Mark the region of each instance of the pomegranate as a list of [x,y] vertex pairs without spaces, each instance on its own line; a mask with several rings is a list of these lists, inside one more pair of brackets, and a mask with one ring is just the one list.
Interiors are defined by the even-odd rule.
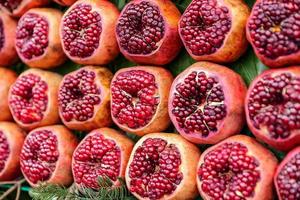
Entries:
[[274,180],[279,200],[295,200],[300,199],[300,151],[300,147],[297,147],[287,154],[283,161],[280,164],[277,169],[276,173],[274,177]]
[[78,0],[52,0],[59,4],[63,6],[71,6],[73,3],[77,1]]
[[204,200],[209,199],[213,200],[222,199],[230,200],[239,199],[264,200],[269,200],[273,199],[273,184],[272,180],[277,166],[277,159],[272,153],[257,142],[253,138],[243,135],[235,135],[205,150],[201,156],[198,164],[197,177],[197,184],[199,192]]
[[300,67],[290,67],[283,69],[274,69],[265,71],[254,80],[251,84],[248,91],[245,103],[245,107],[248,126],[255,136],[266,143],[279,150],[286,151],[300,144],[300,87]]
[[247,37],[259,59],[266,65],[270,67],[278,67],[287,66],[295,64],[300,64],[300,26],[298,22],[300,19],[300,3],[297,1],[281,1],[261,0],[257,0],[253,8],[247,23]]
[[53,184],[57,184],[67,186],[71,185],[73,181],[71,167],[72,155],[78,143],[76,138],[68,129],[61,125],[54,125],[52,126],[47,126],[35,129],[30,132],[26,138],[21,152],[20,157],[21,170],[25,178],[29,184],[33,187],[37,186],[40,182],[45,182]]
[[61,118],[63,122],[68,128],[78,130],[90,130],[101,127],[105,127],[111,125],[112,121],[110,114],[110,83],[113,75],[107,68],[101,67],[90,66],[86,66],[76,71],[70,73],[64,76],[63,80],[60,85],[58,98],[59,104],[59,113]]
[[21,176],[20,167],[20,159],[19,155],[20,155],[23,143],[25,139],[25,132],[15,124],[10,122],[0,122],[0,181],[11,181],[18,177],[20,174]]
[[69,58],[73,61],[80,64],[102,65],[110,62],[118,55],[119,51],[114,31],[119,12],[115,5],[108,1],[104,0],[80,0],[73,4],[65,13],[62,20],[60,31],[61,38],[64,51]]
[[15,63],[18,59],[14,44],[15,42],[15,34],[16,30],[17,22],[4,12],[0,12],[0,61],[0,65],[3,66],[7,67]]
[[169,100],[169,115],[175,127],[183,137],[195,143],[204,144],[214,144],[226,138],[231,135],[239,133],[244,125],[244,101],[247,89],[241,77],[232,70],[220,65],[207,62],[199,62],[194,64],[177,76],[172,85]]
[[224,63],[235,61],[245,52],[247,45],[247,40],[245,34],[245,30],[247,19],[250,13],[250,10],[243,0],[192,0],[192,1],[185,11],[180,20],[179,25],[179,33],[186,49],[192,58],[199,61],[204,61],[202,60]]
[[170,72],[163,68],[147,66],[148,67],[137,66],[135,67],[125,68],[118,71],[113,78],[111,86],[111,113],[113,121],[122,129],[127,132],[133,133],[140,136],[153,132],[163,131],[169,126],[170,122],[167,109],[168,105],[168,99],[170,87],[172,83],[173,78]]
[[73,174],[76,184],[90,188],[96,189],[99,188],[98,177],[105,176],[111,179],[115,186],[119,184],[118,178],[124,178],[125,174],[125,169],[127,165],[128,160],[133,147],[133,142],[125,136],[119,132],[113,129],[107,128],[100,128],[93,131],[86,136],[80,143],[73,154],[72,167]]
[[134,0],[129,2],[122,11],[118,20],[116,31],[117,40],[121,51],[126,58],[136,63],[143,64],[164,65],[172,61],[178,54],[182,45],[180,39],[178,32],[178,23],[181,14],[175,5],[171,1],[159,0]]
[[33,8],[46,6],[50,1],[51,0],[0,0],[0,9],[9,14],[15,17],[20,17],[26,12],[30,9]]
[[9,91],[8,99],[9,103],[9,107],[15,121],[23,128],[27,130],[31,130],[38,127],[55,124],[59,121],[58,106],[58,89],[60,82],[62,78],[60,75],[53,72],[45,71],[38,69],[29,69],[22,73],[11,87]]
[[46,69],[56,67],[62,64],[66,59],[66,57],[61,46],[59,35],[59,27],[62,16],[62,12],[51,8],[34,8],[25,13],[21,18],[18,23],[16,34],[16,42],[15,44],[17,52],[22,61],[31,67],[42,68]]
[[126,184],[132,194],[139,199],[194,199],[197,195],[196,178],[196,169],[198,160],[200,156],[200,152],[195,145],[185,140],[184,138],[177,134],[167,133],[151,133],[141,138],[135,145],[131,154],[126,170]]

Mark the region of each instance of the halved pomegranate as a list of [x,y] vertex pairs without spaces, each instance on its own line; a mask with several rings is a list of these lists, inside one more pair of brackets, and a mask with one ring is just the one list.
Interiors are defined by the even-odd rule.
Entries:
[[59,4],[63,6],[70,6],[78,0],[52,0]]
[[16,53],[14,42],[15,44],[15,38],[17,22],[4,12],[0,12],[0,62],[0,66],[3,66],[7,67],[15,63],[18,59],[17,52]]
[[15,124],[11,122],[0,122],[0,181],[11,181],[21,175],[20,166],[20,157],[19,157],[25,138],[25,132]]
[[58,106],[58,89],[60,82],[62,78],[59,74],[53,72],[45,71],[38,69],[29,69],[22,73],[18,78],[14,84],[10,87],[8,99],[9,99],[9,107],[15,121],[23,128],[27,130],[30,130],[38,127],[55,124],[59,121]]
[[110,83],[113,75],[107,68],[101,67],[90,66],[86,66],[76,71],[70,73],[64,76],[63,80],[60,85],[58,98],[59,104],[59,111],[60,117],[65,125],[70,129],[81,130],[91,130],[96,128],[110,126],[112,123],[110,112]]
[[134,0],[126,5],[119,17],[116,29],[116,34],[119,46],[121,51],[126,58],[136,63],[143,64],[164,65],[172,61],[176,57],[179,52],[181,47],[181,43],[178,31],[178,22],[181,15],[179,11],[172,1],[158,0]]
[[276,67],[289,66],[295,64],[300,64],[300,26],[299,22],[300,18],[300,4],[297,0],[293,1],[281,1],[261,0],[257,0],[253,8],[247,24],[247,37],[259,59],[266,65],[270,67]]
[[280,164],[277,169],[275,176],[274,175],[274,180],[279,200],[296,200],[300,199],[300,151],[300,147],[297,147],[287,154],[283,161]]
[[179,32],[186,49],[190,55],[192,57],[196,60],[201,61],[206,60],[221,63],[228,63],[236,60],[245,52],[247,45],[247,40],[245,34],[245,30],[247,19],[250,13],[250,10],[243,0],[193,0],[187,8],[181,18],[179,24]]
[[63,48],[66,55],[73,61],[80,64],[101,65],[106,64],[113,60],[118,54],[119,50],[114,31],[115,29],[117,19],[119,15],[119,11],[114,4],[109,1],[103,0],[80,0],[73,4],[65,13],[62,20],[60,31]]
[[195,143],[204,144],[214,144],[226,138],[231,135],[236,134],[240,132],[245,122],[244,113],[244,101],[247,89],[241,77],[236,73],[230,69],[223,66],[207,62],[199,62],[192,65],[176,77],[172,85],[169,98],[169,115],[175,127],[183,137]]
[[255,136],[259,139],[279,150],[288,150],[300,144],[300,67],[288,67],[290,68],[280,69],[268,70],[259,75],[251,84],[248,90],[245,105],[248,126]]
[[117,131],[113,129],[107,128],[100,128],[93,131],[86,136],[80,143],[73,154],[72,167],[73,174],[75,183],[82,186],[95,189],[99,188],[98,181],[98,177],[105,176],[111,179],[115,186],[119,184],[118,178],[125,178],[125,171],[129,157],[133,147],[133,142],[128,138],[124,135]]
[[22,149],[20,157],[21,170],[25,178],[29,184],[33,187],[45,182],[53,184],[57,184],[67,186],[71,185],[73,181],[72,173],[71,169],[72,155],[78,143],[76,138],[68,129],[61,125],[55,125],[38,128],[33,130],[27,136]]
[[66,59],[66,57],[61,46],[59,34],[59,27],[62,16],[62,12],[58,10],[50,8],[34,8],[25,13],[21,18],[18,23],[16,34],[16,44],[15,44],[17,52],[22,61],[31,67],[42,68],[51,68],[56,67],[62,64]]
[[167,109],[169,92],[173,79],[171,73],[165,69],[160,67],[143,66],[137,66],[135,67],[125,68],[118,71],[113,78],[111,86],[111,113],[113,121],[122,129],[127,132],[133,133],[140,136],[147,134],[147,133],[163,131],[169,126],[170,122]]
[[135,145],[130,157],[126,170],[126,184],[132,194],[139,199],[193,199],[197,196],[196,175],[196,169],[198,160],[200,156],[200,152],[195,145],[185,140],[184,138],[177,134],[167,133],[151,133],[141,138]]
[[277,165],[277,159],[269,150],[265,148],[254,139],[244,135],[235,135],[205,150],[201,156],[198,164],[197,175],[197,183],[198,189],[203,199],[223,199],[238,200],[242,199],[261,200],[269,200],[273,199],[273,178]]

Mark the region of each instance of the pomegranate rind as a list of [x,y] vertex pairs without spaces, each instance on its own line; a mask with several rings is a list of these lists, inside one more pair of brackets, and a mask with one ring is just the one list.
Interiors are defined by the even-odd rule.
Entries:
[[165,28],[165,32],[163,37],[158,44],[158,48],[150,54],[142,55],[136,54],[132,54],[123,49],[120,44],[120,40],[118,36],[117,31],[116,33],[117,39],[121,53],[129,60],[136,63],[140,64],[159,65],[164,65],[171,62],[178,54],[181,48],[182,44],[178,31],[178,23],[181,15],[175,4],[172,3],[172,1],[158,0],[133,0],[123,8],[122,13],[121,11],[120,17],[126,11],[128,6],[132,4],[138,4],[145,1],[157,6],[158,6],[160,13],[164,20]]
[[300,129],[296,129],[292,131],[291,132],[290,136],[286,138],[280,138],[280,137],[276,139],[271,138],[271,137],[266,127],[267,126],[264,126],[259,129],[255,128],[252,121],[250,118],[250,116],[248,108],[249,100],[251,92],[258,82],[262,80],[263,77],[267,75],[271,75],[273,77],[280,74],[285,73],[289,73],[296,77],[300,77],[300,68],[297,66],[293,66],[288,68],[280,69],[270,69],[265,71],[255,78],[250,85],[246,96],[245,105],[245,110],[247,122],[249,128],[256,138],[268,144],[278,150],[285,151],[287,151],[300,144]]
[[70,6],[78,0],[52,0],[59,4],[63,6]]
[[[58,103],[58,88],[60,83],[62,79],[62,76],[56,73],[39,69],[32,68],[25,71],[19,75],[19,77],[24,76],[28,74],[33,74],[40,77],[41,79],[47,83],[47,93],[46,91],[48,98],[47,108],[46,110],[43,114],[43,119],[40,121],[28,124],[23,123],[14,116],[12,109],[10,104],[9,103],[9,108],[12,114],[14,121],[22,128],[26,130],[31,130],[35,128],[55,124],[59,122]],[[14,87],[14,83],[10,88],[8,96],[8,99],[11,99],[12,93],[12,88]]]
[[[240,75],[235,72],[227,67],[212,63],[208,62],[197,62],[189,67],[176,77],[171,87],[169,99],[169,104],[168,108],[170,117],[175,127],[182,136],[188,140],[194,143],[201,144],[214,144],[232,135],[237,134],[241,131],[245,122],[244,109],[244,102],[247,90],[247,88],[243,80]],[[175,118],[172,113],[173,107],[172,103],[174,98],[173,95],[176,90],[176,86],[186,78],[192,71],[202,71],[206,74],[213,77],[217,77],[218,81],[222,87],[225,99],[224,103],[226,106],[226,111],[227,113],[223,120],[218,122],[218,131],[214,132],[210,132],[207,137],[203,137],[198,133],[185,133],[185,131],[180,128]]]
[[[246,32],[245,30],[246,26],[247,20],[250,14],[250,9],[244,1],[240,0],[217,0],[219,6],[223,6],[227,7],[230,13],[231,21],[231,28],[224,39],[223,44],[216,52],[212,54],[208,54],[200,56],[197,56],[193,54],[184,42],[183,43],[187,51],[192,58],[197,61],[211,61],[219,63],[229,63],[235,61],[247,50],[248,42],[245,36]],[[180,33],[181,40],[184,41],[183,37]],[[186,10],[190,7],[192,3],[191,3]],[[180,26],[179,28],[179,34],[180,32]]]
[[90,66],[86,66],[79,69],[64,76],[64,77],[60,84],[59,88],[62,88],[65,77],[70,76],[75,76],[78,72],[82,70],[93,71],[96,76],[94,81],[97,86],[101,90],[100,97],[101,101],[99,105],[94,106],[94,112],[93,116],[88,120],[80,122],[75,119],[73,119],[69,122],[65,120],[62,114],[62,109],[59,105],[59,114],[62,121],[68,128],[74,130],[89,131],[98,128],[110,126],[112,122],[110,111],[110,84],[113,76],[112,72],[108,69],[104,67]]
[[[170,88],[173,81],[173,77],[171,73],[167,70],[161,67],[149,66],[134,66],[136,67],[124,68],[116,72],[112,80],[112,84],[115,81],[119,74],[129,71],[136,70],[141,70],[147,72],[155,76],[155,82],[157,86],[159,95],[160,101],[152,118],[145,126],[135,129],[130,128],[126,125],[119,124],[117,117],[116,119],[111,113],[112,120],[118,127],[127,132],[133,133],[139,136],[142,136],[146,134],[156,132],[163,131],[169,127],[170,123],[170,119],[168,113],[168,101]],[[112,93],[111,95],[111,108],[113,102]]]
[[9,150],[10,152],[8,157],[5,163],[5,165],[4,169],[0,172],[0,181],[11,181],[20,176],[21,175],[20,166],[20,155],[23,144],[25,139],[26,133],[19,126],[14,123],[10,122],[0,122],[0,131],[2,131],[6,138],[8,142],[9,146]]
[[[63,40],[61,39],[61,43],[64,51],[67,56],[73,61],[80,64],[89,65],[102,65],[107,64],[113,60],[119,54],[119,50],[117,42],[115,35],[115,28],[119,14],[119,11],[116,6],[109,1],[103,0],[80,0],[73,4],[64,14],[62,20],[63,21],[68,14],[79,4],[87,4],[92,6],[92,11],[95,11],[100,14],[101,18],[101,24],[102,30],[100,36],[99,44],[91,56],[83,58],[71,56],[65,47]],[[61,23],[60,28],[60,35],[62,39],[63,33],[63,23]]]
[[[178,170],[183,174],[183,178],[180,183],[173,192],[169,195],[164,195],[161,199],[167,200],[184,199],[195,199],[198,194],[197,189],[195,177],[197,176],[197,164],[201,154],[199,149],[193,144],[186,140],[181,136],[175,133],[152,133],[142,137],[135,145],[130,156],[126,170],[126,185],[130,190],[130,186],[131,179],[129,173],[130,166],[134,158],[136,150],[142,145],[144,141],[150,138],[154,139],[156,138],[164,140],[169,144],[174,144],[178,149],[180,153],[181,157],[181,164]],[[141,200],[147,200],[150,198],[144,198],[136,193],[132,193],[135,197]]]
[[[273,199],[274,194],[273,193],[273,177],[275,173],[278,163],[277,159],[269,150],[264,147],[254,139],[248,136],[244,135],[236,135],[230,137],[215,145],[205,150],[201,155],[200,159],[198,163],[197,171],[203,163],[206,156],[217,148],[225,143],[239,143],[247,147],[248,150],[247,155],[252,156],[258,161],[259,166],[260,178],[255,187],[254,194],[253,198],[246,198],[253,200],[269,200]],[[203,199],[212,199],[204,192],[203,192],[201,187],[202,183],[197,175],[196,175],[198,191]]]

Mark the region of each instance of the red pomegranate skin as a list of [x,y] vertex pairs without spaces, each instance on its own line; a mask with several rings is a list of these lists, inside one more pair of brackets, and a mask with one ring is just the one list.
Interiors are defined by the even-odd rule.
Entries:
[[260,140],[279,150],[287,151],[300,144],[300,125],[299,121],[300,117],[299,113],[300,105],[300,101],[299,97],[300,91],[299,89],[300,85],[300,67],[289,67],[284,69],[274,69],[266,70],[255,79],[251,84],[248,90],[245,103],[245,107],[248,126],[254,135]]
[[59,4],[63,6],[70,6],[78,0],[52,0]]

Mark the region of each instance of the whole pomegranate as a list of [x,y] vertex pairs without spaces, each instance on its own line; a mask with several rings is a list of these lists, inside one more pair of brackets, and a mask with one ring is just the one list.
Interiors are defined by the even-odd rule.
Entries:
[[127,132],[133,133],[140,136],[153,132],[163,131],[169,126],[170,122],[167,109],[169,92],[173,79],[171,73],[165,69],[160,67],[144,66],[137,66],[135,67],[125,68],[118,71],[113,78],[111,86],[111,113],[113,121],[122,129]]
[[278,67],[287,66],[295,64],[300,64],[300,25],[297,23],[300,19],[300,4],[298,0],[290,1],[257,0],[253,8],[247,24],[247,37],[259,59],[266,65],[270,67]]
[[31,130],[37,127],[54,124],[59,121],[58,106],[58,88],[62,78],[59,74],[53,72],[45,71],[38,69],[29,69],[24,72],[20,75],[16,81],[10,88],[8,98],[9,103],[9,107],[15,121],[23,128],[27,130]]
[[247,89],[241,77],[236,73],[230,69],[220,65],[207,62],[198,62],[189,67],[176,77],[171,87],[169,99],[169,115],[175,127],[183,137],[195,143],[204,144],[214,144],[226,138],[231,135],[239,133],[244,125],[244,101]]
[[115,29],[117,19],[119,15],[119,11],[114,4],[109,1],[103,0],[80,0],[75,3],[65,12],[62,20],[60,29],[61,41],[65,54],[73,61],[80,64],[95,65],[101,65],[106,64],[113,60],[118,55],[119,51],[114,31]]
[[283,69],[276,69],[268,70],[259,75],[251,84],[248,91],[245,103],[245,107],[248,126],[255,136],[259,139],[279,150],[288,150],[300,144],[300,75],[300,67],[290,67]]
[[70,6],[78,0],[52,0],[55,2],[63,6]]
[[11,122],[0,122],[0,181],[11,181],[21,175],[20,166],[20,159],[19,155],[20,155],[23,143],[25,139],[25,132],[15,124]]
[[25,13],[21,18],[18,23],[16,34],[16,40],[15,46],[18,54],[22,61],[31,67],[42,68],[51,68],[56,67],[62,64],[66,59],[66,57],[61,46],[59,34],[59,27],[62,16],[62,12],[58,10],[50,8],[34,8]]
[[78,70],[65,75],[60,85],[58,98],[59,104],[59,111],[60,117],[65,125],[70,129],[81,130],[90,130],[101,127],[105,127],[111,125],[112,121],[110,114],[110,83],[113,75],[107,68],[101,67],[90,66],[86,66]]
[[71,169],[72,155],[78,143],[76,138],[68,129],[61,125],[54,125],[52,126],[47,126],[35,129],[30,132],[26,138],[21,153],[20,158],[21,170],[25,178],[30,185],[34,187],[41,183],[48,182],[46,183],[57,184],[67,186],[71,185],[73,181],[72,173]]
[[201,156],[198,164],[197,175],[197,183],[199,192],[204,200],[231,199],[269,200],[273,199],[273,184],[272,180],[277,166],[277,159],[272,153],[257,142],[253,138],[243,135],[235,135],[205,150]]
[[179,25],[179,30],[180,36],[188,53],[196,60],[201,61],[206,60],[221,63],[231,62],[236,60],[245,52],[247,45],[247,40],[245,34],[245,30],[247,19],[250,13],[249,9],[243,0],[192,0],[192,1],[185,11],[180,20]]
[[119,184],[118,178],[125,178],[125,171],[129,157],[133,147],[133,142],[125,136],[119,132],[113,129],[107,128],[100,128],[93,131],[86,136],[80,143],[73,154],[72,167],[73,174],[75,183],[82,186],[95,189],[99,188],[98,177],[104,176],[109,178],[115,185]]
[[283,161],[280,164],[277,169],[276,173],[274,177],[274,180],[279,200],[295,200],[300,199],[300,151],[300,147],[297,147],[287,154]]
[[197,196],[196,175],[197,162],[200,156],[200,152],[196,146],[177,134],[169,133],[151,133],[141,138],[135,145],[131,154],[126,170],[126,184],[132,194],[139,199],[193,199]]
[[175,5],[170,0],[133,0],[126,5],[119,17],[116,29],[116,34],[119,46],[122,53],[127,59],[140,64],[164,65],[173,60],[179,52],[181,47],[181,43],[178,31],[178,23],[181,14]]
[[4,66],[7,67],[15,63],[18,59],[17,52],[16,53],[14,42],[15,44],[15,34],[16,30],[17,22],[7,14],[3,12],[0,12],[0,62],[0,66]]

